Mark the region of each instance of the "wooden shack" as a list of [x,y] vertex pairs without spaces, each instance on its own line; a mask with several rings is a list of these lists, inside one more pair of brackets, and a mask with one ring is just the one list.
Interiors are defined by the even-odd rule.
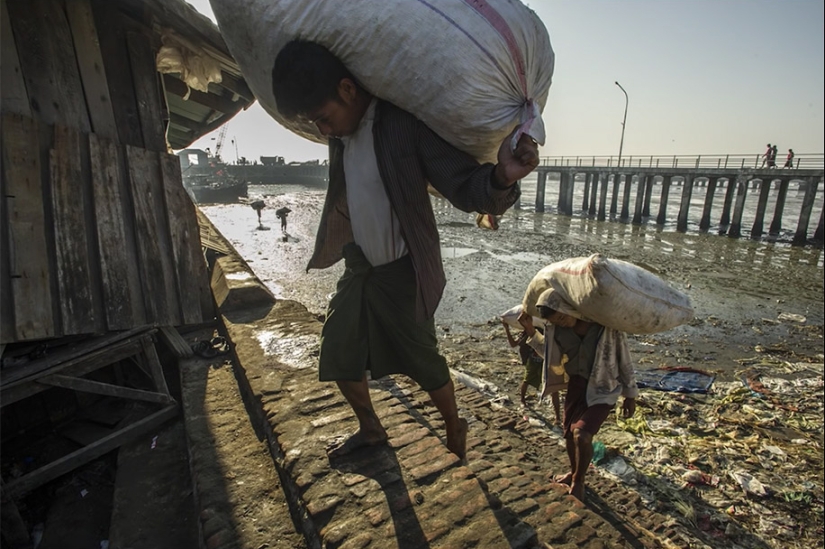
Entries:
[[[90,394],[134,398],[159,405],[159,412],[51,464],[21,477],[3,477],[3,539],[13,538],[10,499],[118,445],[131,434],[170,417],[177,409],[167,390],[154,348],[155,329],[210,323],[215,315],[194,206],[182,186],[179,159],[171,150],[184,148],[255,101],[214,24],[181,0],[2,0],[0,13],[2,49],[1,101],[0,276],[0,404],[3,408],[3,434],[20,431],[55,414],[33,413],[34,408],[53,406],[54,398],[36,401],[38,395],[55,387],[77,394],[77,403]],[[141,391],[93,373],[128,358],[143,367],[155,386]]]

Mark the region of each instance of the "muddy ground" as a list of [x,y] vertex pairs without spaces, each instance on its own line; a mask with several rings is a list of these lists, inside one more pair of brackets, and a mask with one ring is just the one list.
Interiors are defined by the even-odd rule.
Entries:
[[[553,429],[548,405],[529,401],[526,409],[517,403],[522,371],[515,352],[509,348],[496,315],[519,303],[525,287],[537,270],[553,261],[597,252],[641,265],[690,295],[697,315],[691,323],[662,334],[630,337],[631,352],[639,369],[675,366],[700,369],[717,376],[709,395],[684,395],[645,390],[637,416],[626,422],[611,417],[598,437],[607,453],[597,469],[635,486],[652,501],[665,500],[699,529],[712,529],[714,514],[725,514],[775,548],[822,544],[823,493],[822,365],[823,359],[823,251],[707,234],[681,234],[660,229],[514,210],[505,215],[497,232],[482,230],[475,226],[475,216],[457,211],[442,201],[434,200],[448,282],[436,319],[442,351],[457,374],[466,376],[502,405],[522,411],[527,418]],[[256,213],[247,205],[201,205],[201,209],[247,261],[277,297],[295,300],[321,316],[344,266],[305,272],[323,202],[323,192],[294,186],[252,188],[250,193],[264,196],[263,229],[257,226]],[[284,205],[292,209],[286,235],[282,234],[273,212]],[[703,505],[683,504],[680,494],[685,490],[697,496]],[[761,394],[746,386],[743,379],[763,382]]]

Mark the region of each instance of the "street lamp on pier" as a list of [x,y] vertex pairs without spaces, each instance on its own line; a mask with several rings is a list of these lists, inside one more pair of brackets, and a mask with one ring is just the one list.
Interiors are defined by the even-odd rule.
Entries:
[[625,94],[626,101],[623,120],[622,125],[622,129],[618,161],[617,163],[620,168],[621,166],[621,162],[624,136],[626,123],[627,111],[629,102],[627,93],[624,88],[620,85],[618,81],[615,81],[615,83],[621,90]]

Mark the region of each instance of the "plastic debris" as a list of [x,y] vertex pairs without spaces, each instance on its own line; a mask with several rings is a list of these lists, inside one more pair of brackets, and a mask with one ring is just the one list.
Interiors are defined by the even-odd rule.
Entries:
[[746,493],[761,497],[765,497],[769,495],[768,489],[761,482],[745,471],[739,470],[730,472],[730,476],[739,484]]
[[785,313],[783,312],[778,315],[777,319],[780,321],[785,321],[801,323],[805,323],[807,319],[803,315],[791,313]]

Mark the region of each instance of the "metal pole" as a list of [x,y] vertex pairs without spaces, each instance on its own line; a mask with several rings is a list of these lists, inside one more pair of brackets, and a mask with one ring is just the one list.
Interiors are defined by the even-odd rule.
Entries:
[[628,106],[629,101],[627,93],[621,85],[616,80],[615,83],[622,91],[625,94],[626,102],[623,119],[619,153],[618,160],[618,166],[621,167],[621,161],[624,135],[625,131],[626,121]]

